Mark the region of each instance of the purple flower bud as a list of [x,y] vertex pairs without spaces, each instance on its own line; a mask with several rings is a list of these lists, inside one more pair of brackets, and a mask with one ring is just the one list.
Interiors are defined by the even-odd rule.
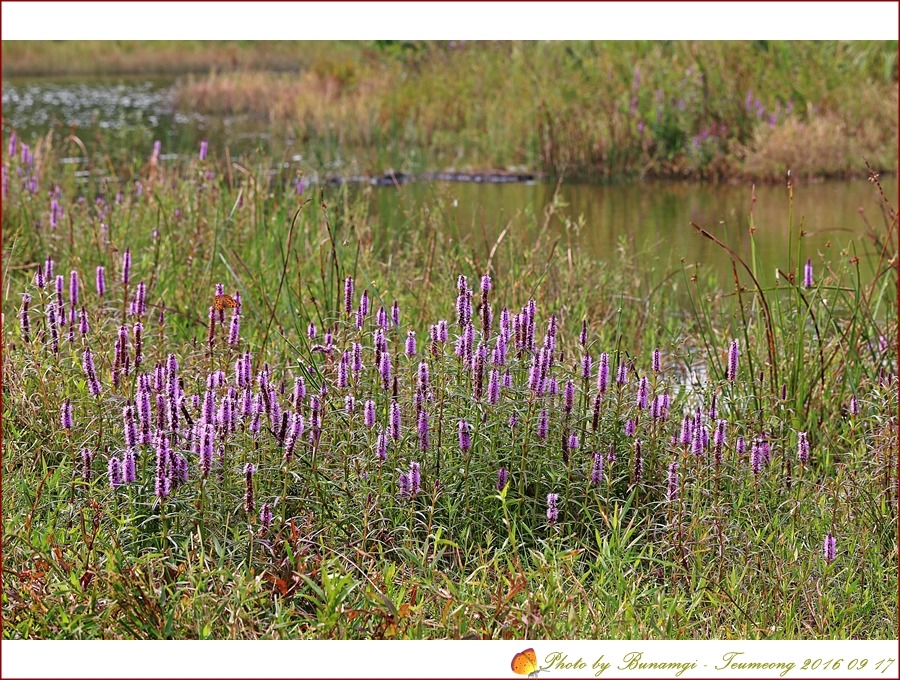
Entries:
[[240,324],[240,315],[235,311],[232,315],[230,323],[228,342],[229,346],[236,346],[239,340]]
[[82,479],[86,482],[90,482],[92,478],[92,463],[94,458],[94,454],[90,449],[86,448],[81,451],[82,467]]
[[376,454],[380,461],[384,462],[387,458],[388,448],[388,436],[387,431],[383,430],[378,433],[376,447]]
[[395,327],[399,327],[400,323],[400,310],[398,302],[395,299],[392,306],[391,315],[391,319]]
[[754,475],[760,475],[763,459],[762,447],[759,444],[758,440],[754,440],[751,449],[751,465]]
[[352,303],[354,287],[352,277],[348,276],[345,281],[344,290],[344,312],[349,315],[352,310]]
[[411,493],[411,481],[409,473],[405,472],[400,474],[399,481],[399,493],[402,498],[406,498],[410,497]]
[[823,547],[826,563],[830,565],[836,558],[836,539],[829,531],[825,538]]
[[73,309],[78,306],[79,286],[78,274],[76,270],[72,270],[70,273],[70,284],[69,288],[70,304]]
[[460,421],[458,425],[460,449],[464,452],[466,452],[470,450],[472,444],[471,435],[471,425],[465,421]]
[[542,409],[539,415],[536,435],[541,439],[546,439],[549,431],[549,423],[547,409]]
[[22,295],[22,308],[20,314],[20,322],[23,340],[26,344],[30,342],[30,319],[28,313],[29,307],[31,300],[31,296],[27,292]]
[[628,368],[626,362],[623,360],[621,360],[618,368],[616,380],[618,384],[626,384],[628,380]]
[[640,380],[639,385],[636,402],[637,407],[642,410],[647,409],[648,397],[648,382],[646,377],[642,377]]
[[743,456],[746,452],[746,444],[745,440],[743,436],[739,436],[736,443],[736,452],[739,458]]
[[207,158],[208,148],[208,144],[206,139],[200,141],[199,160],[202,161]]
[[558,494],[552,493],[547,494],[547,508],[546,515],[551,524],[555,523],[558,519],[558,501],[559,499]]
[[410,357],[415,356],[416,354],[416,346],[415,331],[408,331],[405,347],[405,354]]
[[419,413],[417,426],[419,443],[419,449],[423,451],[427,451],[430,445],[429,432],[429,417],[427,411],[423,410]]
[[391,378],[391,365],[390,356],[387,352],[383,352],[381,356],[380,369],[379,369],[382,380],[382,388],[385,390],[389,389]]
[[353,372],[358,374],[363,370],[362,355],[362,347],[361,343],[353,343],[352,350],[353,348],[353,357],[352,368]]
[[580,335],[579,333],[579,343],[582,348],[586,348],[587,336],[587,325],[586,318],[582,320]]
[[491,276],[487,275],[482,276],[481,281],[481,293],[487,293],[491,290],[492,286]]
[[642,455],[642,441],[638,439],[634,443],[634,482],[637,484],[642,481],[643,464]]
[[812,259],[808,258],[804,268],[804,287],[809,288],[813,286],[813,270],[811,260]]
[[134,409],[133,405],[129,404],[124,407],[123,412],[125,443],[127,449],[132,449],[138,444],[138,436],[137,427],[134,416]]
[[421,488],[421,481],[420,464],[414,461],[410,463],[410,479],[411,491],[413,495],[417,494]]
[[720,465],[722,461],[722,454],[725,441],[726,429],[727,422],[723,419],[719,419],[717,423],[714,438],[714,445],[715,461],[716,465]]
[[269,503],[264,503],[261,507],[259,516],[260,520],[260,536],[265,536],[268,532],[271,526],[273,519],[273,515],[271,507]]
[[372,428],[375,424],[375,402],[372,400],[366,400],[364,407],[364,424],[366,428]]
[[491,405],[494,405],[498,403],[500,395],[500,390],[499,383],[500,379],[498,370],[495,367],[490,373],[488,391],[488,400]]
[[124,483],[133,483],[136,479],[136,464],[134,452],[128,449],[125,454],[123,463]]
[[604,456],[599,452],[594,452],[593,454],[592,469],[590,477],[591,485],[596,486],[601,483],[603,476],[603,472]]
[[505,488],[508,483],[508,479],[509,477],[508,472],[505,467],[501,467],[498,471],[497,477],[496,490],[501,491]]
[[125,253],[123,254],[122,267],[122,280],[123,284],[127,286],[130,280],[131,266],[131,258],[130,249],[126,249]]
[[389,424],[390,422],[390,432],[391,436],[395,441],[400,439],[401,435],[401,415],[399,403],[392,401],[390,405]]
[[667,501],[671,502],[677,500],[679,495],[678,480],[678,468],[679,466],[677,462],[673,461],[668,467]]
[[624,431],[625,435],[629,437],[633,437],[636,432],[636,419],[628,419],[625,424]]
[[805,465],[808,463],[810,455],[810,447],[806,432],[798,432],[798,456],[801,464]]
[[574,381],[568,380],[565,385],[564,392],[564,412],[570,414],[574,406],[575,390]]
[[73,426],[73,422],[71,400],[67,398],[61,408],[61,424],[64,429],[70,430]]
[[573,433],[569,435],[568,442],[568,450],[573,450],[579,448],[579,437]]
[[729,381],[734,382],[736,378],[738,367],[739,348],[737,340],[733,340],[730,346],[728,358],[727,376],[726,376]]
[[448,324],[446,320],[440,320],[438,323],[438,340],[442,343],[446,343],[448,339]]
[[55,281],[56,305],[58,311],[62,318],[64,315],[63,293],[64,283],[64,277],[61,275],[57,275]]
[[859,409],[857,400],[855,395],[851,395],[849,406],[849,410],[851,415],[855,416],[859,414]]
[[255,472],[255,466],[251,463],[246,463],[244,469],[245,487],[244,510],[249,515],[254,514],[255,510],[253,482],[253,475]]
[[360,300],[360,304],[359,308],[363,317],[368,316],[369,312],[369,299],[367,290],[364,290]]
[[110,487],[111,489],[115,489],[123,483],[122,476],[122,467],[121,462],[118,458],[114,457],[109,459],[108,464],[108,472]]
[[653,353],[652,362],[652,370],[657,373],[659,373],[661,368],[661,364],[660,349],[654,349]]
[[607,391],[609,383],[609,355],[605,352],[600,355],[600,362],[598,371],[597,388],[600,394],[603,394]]

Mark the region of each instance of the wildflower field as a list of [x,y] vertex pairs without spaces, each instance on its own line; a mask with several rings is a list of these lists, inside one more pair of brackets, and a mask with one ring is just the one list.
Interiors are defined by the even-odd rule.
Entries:
[[782,228],[793,236],[777,272],[758,266],[753,213],[731,229],[750,230],[742,247],[733,247],[720,225],[685,225],[685,238],[713,238],[735,275],[724,282],[692,268],[654,284],[627,247],[606,265],[581,252],[563,205],[552,204],[544,215],[519,215],[495,242],[451,238],[441,230],[439,196],[390,234],[379,233],[368,201],[271,175],[265,158],[233,163],[208,152],[167,161],[158,146],[114,167],[109,152],[93,140],[79,164],[59,162],[73,150],[42,140],[3,140],[3,630],[5,638],[897,638],[897,213],[872,173],[872,198],[860,236],[847,250],[807,253],[787,188]]

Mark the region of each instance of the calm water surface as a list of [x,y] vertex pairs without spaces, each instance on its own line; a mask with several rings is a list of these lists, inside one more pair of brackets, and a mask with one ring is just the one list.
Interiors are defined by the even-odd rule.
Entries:
[[[121,149],[119,156],[149,156],[154,139],[162,139],[164,154],[195,154],[201,138],[209,139],[213,156],[227,144],[234,156],[259,151],[285,160],[278,173],[289,178],[301,171],[311,177],[331,175],[335,169],[324,167],[286,131],[274,135],[268,123],[244,117],[213,117],[174,111],[172,104],[173,81],[143,78],[3,81],[3,138],[14,128],[24,142],[32,141],[53,126],[64,135],[74,125],[79,136],[87,139],[99,131]],[[623,250],[640,259],[659,279],[686,264],[702,266],[726,282],[730,275],[729,261],[719,248],[690,227],[692,221],[706,228],[743,253],[749,253],[748,220],[751,208],[751,185],[728,186],[699,183],[638,182],[618,185],[562,183],[557,200],[560,207],[547,226],[592,255],[614,264]],[[455,237],[492,243],[509,224],[508,239],[533,238],[533,224],[542,224],[545,209],[553,200],[556,184],[541,182],[502,185],[441,182],[415,182],[398,187],[355,188],[351,191],[366,191],[372,202],[371,215],[381,220],[386,235],[416,226],[412,217],[423,203],[439,213],[439,220]],[[843,249],[861,256],[874,251],[861,210],[871,226],[884,233],[877,193],[867,180],[814,183],[797,182],[794,189],[793,221],[808,233],[801,246],[803,259],[828,251],[833,259]],[[788,254],[790,207],[787,188],[783,186],[757,186],[754,209],[757,243],[770,283],[776,267],[790,269],[797,253]],[[890,197],[898,195],[896,178],[884,178],[884,187]],[[863,276],[871,277],[871,267],[863,256]],[[360,171],[351,161],[343,171]],[[566,231],[565,220],[581,226]]]

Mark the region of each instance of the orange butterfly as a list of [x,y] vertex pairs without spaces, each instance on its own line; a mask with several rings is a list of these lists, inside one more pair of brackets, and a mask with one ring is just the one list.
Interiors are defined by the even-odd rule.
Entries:
[[526,675],[531,678],[537,677],[539,672],[545,669],[538,669],[536,653],[532,647],[514,655],[511,664],[512,671],[520,675]]
[[217,295],[215,297],[213,306],[216,311],[222,311],[225,307],[234,308],[239,307],[239,302],[227,294]]

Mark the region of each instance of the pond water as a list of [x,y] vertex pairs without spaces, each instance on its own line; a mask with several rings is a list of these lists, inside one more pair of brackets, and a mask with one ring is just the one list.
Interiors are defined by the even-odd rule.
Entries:
[[[541,181],[503,184],[419,181],[392,187],[353,187],[370,195],[373,216],[380,217],[386,235],[401,227],[410,228],[410,217],[424,202],[442,211],[441,221],[455,236],[492,242],[510,224],[509,238],[528,238],[519,225],[536,221],[520,219],[523,214],[541,217],[558,190],[557,202],[564,204],[547,226],[563,234],[565,217],[582,226],[573,237],[577,246],[613,265],[622,249],[644,260],[659,279],[681,268],[681,261],[709,268],[725,283],[730,277],[729,260],[715,244],[699,235],[690,225],[693,220],[746,254],[749,250],[747,225],[751,206],[751,186],[677,182],[638,182],[610,185]],[[302,171],[310,178],[361,172],[358,164],[351,161],[340,167],[325,167],[286,130],[274,133],[269,123],[244,116],[216,117],[175,111],[172,103],[173,81],[146,78],[80,79],[65,80],[4,80],[2,91],[4,139],[14,128],[23,142],[44,135],[51,126],[66,135],[72,127],[85,140],[102,131],[108,145],[120,148],[119,157],[149,156],[153,140],[159,138],[168,157],[195,153],[201,138],[209,139],[213,156],[228,145],[233,157],[260,151],[285,162],[277,173],[288,178]],[[875,248],[866,236],[866,220],[881,234],[885,233],[876,190],[868,181],[858,180],[794,184],[793,220],[809,234],[801,246],[804,258],[830,249],[833,259],[842,248],[852,248],[852,254],[864,255]],[[788,254],[789,199],[786,185],[756,187],[755,218],[758,248],[770,283],[776,266],[788,270],[795,259]],[[882,181],[888,196],[897,197],[897,179],[889,176]],[[414,171],[442,169],[427,166],[427,156]],[[863,256],[863,276],[872,276],[871,267]],[[371,171],[380,174],[388,168]]]

